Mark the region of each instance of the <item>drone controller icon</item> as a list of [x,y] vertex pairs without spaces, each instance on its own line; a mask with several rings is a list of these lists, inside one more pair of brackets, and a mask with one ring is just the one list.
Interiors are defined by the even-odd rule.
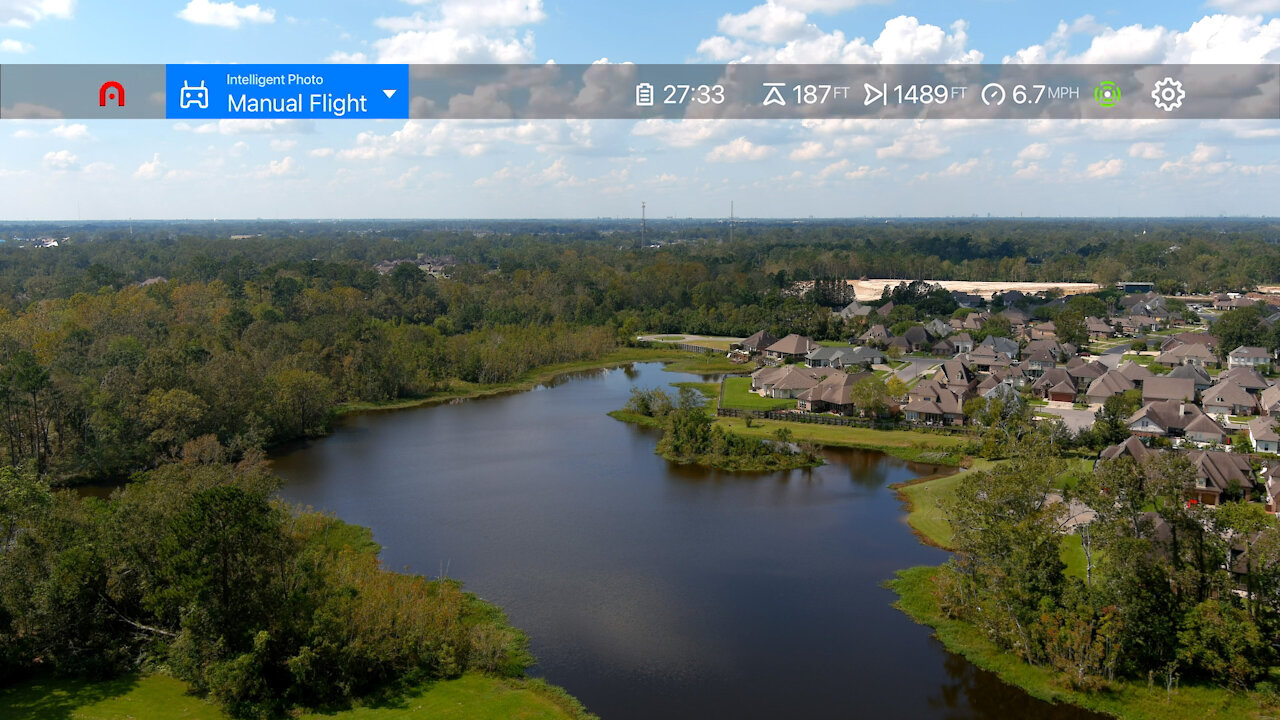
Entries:
[[207,110],[209,105],[209,100],[208,89],[205,85],[205,81],[202,80],[198,86],[191,86],[188,81],[184,80],[184,84],[180,91],[179,103],[180,109],[187,109],[193,106]]

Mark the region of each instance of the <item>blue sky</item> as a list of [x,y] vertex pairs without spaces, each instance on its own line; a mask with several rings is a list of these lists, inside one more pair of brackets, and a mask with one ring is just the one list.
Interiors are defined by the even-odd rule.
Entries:
[[[904,122],[616,121],[470,122],[376,121],[179,123],[170,121],[35,122],[0,121],[0,220],[203,217],[582,217],[635,215],[644,200],[652,216],[724,215],[731,199],[742,216],[987,215],[1280,215],[1280,123],[1174,121]],[[1139,1],[1059,4],[1019,0],[954,1],[789,0],[625,3],[570,0],[375,0],[370,2],[167,0],[0,0],[0,62],[592,62],[1007,62],[1280,62],[1280,0]]]

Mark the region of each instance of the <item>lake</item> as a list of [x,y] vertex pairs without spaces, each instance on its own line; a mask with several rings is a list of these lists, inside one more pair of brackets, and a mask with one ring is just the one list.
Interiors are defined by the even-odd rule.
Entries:
[[734,474],[674,466],[653,453],[658,434],[613,420],[604,413],[622,407],[634,386],[655,387],[697,378],[666,372],[656,363],[576,374],[527,392],[434,407],[348,416],[324,439],[285,449],[273,460],[287,499],[372,528],[387,567],[461,579],[467,589],[505,608],[514,624],[529,633],[538,662],[532,673],[564,687],[605,720],[805,718],[1040,718],[1070,720],[1101,717],[1078,709],[1042,703],[946,651],[930,632],[890,606],[895,596],[880,585],[898,569],[946,561],[947,553],[919,544],[906,524],[904,510],[888,485],[935,471],[876,453],[831,450],[823,468],[779,473]]

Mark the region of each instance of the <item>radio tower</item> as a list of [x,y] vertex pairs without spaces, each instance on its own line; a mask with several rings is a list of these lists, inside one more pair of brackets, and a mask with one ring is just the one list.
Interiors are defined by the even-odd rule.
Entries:
[[642,201],[642,247],[647,247],[646,238],[646,203]]

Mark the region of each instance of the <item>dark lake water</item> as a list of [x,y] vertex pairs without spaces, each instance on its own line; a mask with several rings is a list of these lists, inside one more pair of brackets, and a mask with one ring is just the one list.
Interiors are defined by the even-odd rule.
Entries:
[[660,386],[691,378],[648,365],[576,375],[528,392],[438,407],[348,417],[330,437],[280,453],[274,467],[287,480],[282,496],[372,528],[388,567],[461,579],[468,589],[505,608],[514,624],[528,632],[539,663],[533,673],[567,689],[605,720],[802,718],[1075,719],[1098,717],[1076,709],[1042,703],[945,651],[926,629],[891,607],[894,595],[880,586],[896,569],[945,561],[946,553],[919,544],[908,528],[901,505],[887,485],[933,471],[875,453],[831,452],[826,466],[811,471],[742,475],[674,467],[653,453],[657,433],[614,421],[604,413],[622,406],[633,386]]

